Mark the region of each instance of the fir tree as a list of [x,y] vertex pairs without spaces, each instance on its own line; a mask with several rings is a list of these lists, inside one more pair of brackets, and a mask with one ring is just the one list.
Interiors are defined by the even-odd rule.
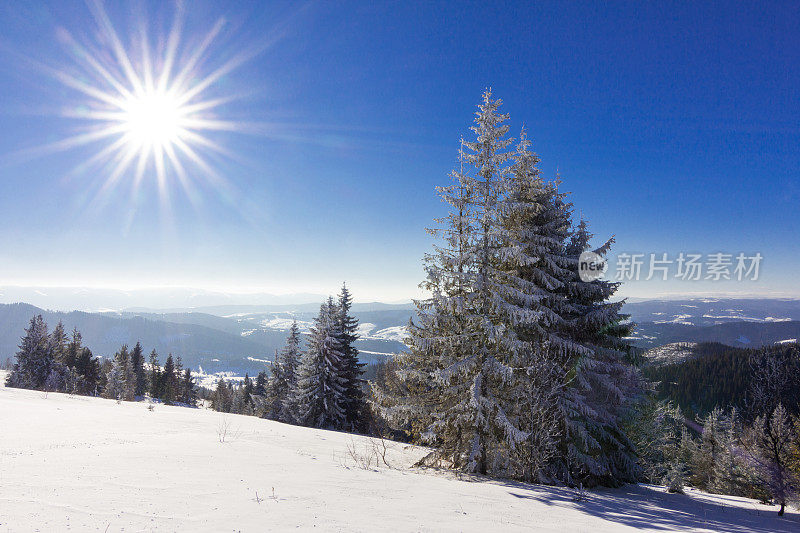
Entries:
[[106,398],[115,399],[119,401],[125,400],[128,401],[133,400],[134,383],[133,382],[133,373],[127,349],[127,345],[123,345],[121,349],[114,356],[110,368],[106,373],[106,385],[104,393]]
[[778,515],[783,516],[787,502],[797,497],[800,492],[800,480],[795,472],[790,469],[793,458],[792,445],[796,438],[790,419],[783,405],[779,403],[770,415],[758,417],[754,423],[748,439],[748,449],[760,480],[780,506]]
[[171,353],[169,354],[166,360],[161,377],[161,389],[162,393],[161,398],[167,405],[171,405],[175,401],[178,396],[178,381],[175,372],[175,364]]
[[162,398],[162,380],[158,354],[154,348],[150,354],[149,365],[149,391],[151,398]]
[[231,412],[233,404],[233,391],[230,385],[226,382],[224,378],[220,378],[217,383],[214,393],[212,394],[211,405],[215,411],[224,412]]
[[57,325],[53,330],[49,337],[50,345],[50,350],[56,363],[60,363],[67,367],[71,366],[68,359],[68,343],[67,336],[64,329],[63,323],[60,320]]
[[134,388],[134,394],[138,397],[144,396],[147,388],[147,378],[144,366],[144,356],[141,344],[138,340],[130,355],[131,365],[133,370],[135,387]]
[[184,396],[183,384],[183,380],[184,370],[181,357],[180,355],[175,358],[175,366],[174,370],[175,382],[175,399],[180,402]]
[[64,363],[71,368],[76,366],[76,362],[82,350],[82,337],[77,328],[73,328],[72,337],[67,345]]
[[338,328],[341,334],[340,343],[344,361],[345,397],[345,410],[347,423],[352,428],[357,427],[363,416],[365,405],[363,389],[365,382],[362,378],[364,364],[359,361],[358,350],[353,346],[358,337],[358,320],[349,313],[352,306],[352,296],[344,283],[338,298]]
[[[589,350],[569,360],[569,367],[574,377],[568,390],[572,397],[571,404],[588,408],[573,410],[572,424],[579,428],[578,439],[573,441],[579,460],[577,474],[583,477],[582,483],[612,485],[635,481],[637,475],[634,448],[618,424],[631,401],[643,393],[643,381],[639,372],[634,366],[630,347],[624,338],[630,334],[632,325],[621,311],[624,301],[610,302],[621,284],[601,279],[586,282],[579,277],[579,257],[582,252],[591,250],[589,243],[592,236],[588,231],[588,224],[582,218],[566,248],[570,276],[562,286],[562,291],[572,306],[569,318],[569,338]],[[593,252],[602,257],[606,256],[614,241],[612,237]]]
[[181,401],[186,404],[191,406],[195,406],[197,402],[197,390],[190,369],[186,368],[183,373],[181,389],[182,391],[182,396]]
[[[630,400],[639,394],[641,379],[629,363],[624,337],[628,329],[618,303],[608,303],[618,285],[602,281],[584,283],[578,276],[578,258],[590,239],[585,223],[572,233],[571,206],[556,182],[543,182],[524,130],[515,153],[508,152],[506,115],[499,113],[500,103],[487,91],[475,119],[476,142],[462,143],[460,170],[452,172],[455,184],[437,189],[452,210],[431,233],[442,240],[425,259],[427,279],[422,285],[432,296],[418,303],[418,319],[410,325],[409,353],[398,358],[400,381],[392,398],[378,390],[375,397],[386,415],[437,447],[437,455],[463,470],[539,480],[561,481],[570,484],[617,484],[635,479],[637,472],[633,448],[619,424]],[[611,240],[597,252],[606,254]]]
[[270,405],[268,417],[288,422],[293,421],[294,405],[294,393],[297,387],[297,376],[300,357],[300,347],[301,335],[297,322],[293,321],[284,348],[275,356],[269,386]]
[[44,385],[45,390],[54,391],[68,391],[68,382],[72,381],[70,367],[66,364],[67,356],[67,336],[64,329],[63,323],[60,321],[51,333],[48,340],[48,351],[50,352],[53,362]]
[[19,350],[16,354],[16,361],[7,379],[7,386],[20,388],[35,389],[43,388],[52,368],[54,363],[46,324],[40,314],[32,317],[19,346]]
[[341,351],[341,333],[338,328],[337,307],[331,297],[327,302],[322,304],[310,336],[308,346],[298,370],[297,384],[293,393],[294,420],[299,424],[312,427],[340,429],[346,427],[345,398],[344,355]]
[[268,385],[267,373],[264,371],[260,371],[257,376],[255,383],[254,392],[257,396],[265,397],[267,392],[267,383]]
[[[496,256],[500,243],[498,201],[510,154],[505,150],[512,140],[505,138],[509,127],[503,124],[509,116],[499,113],[500,101],[492,99],[491,91],[485,91],[472,129],[477,137],[475,142],[464,143],[459,156],[473,168],[473,173],[461,171],[452,173],[457,184],[439,189],[441,197],[453,207],[448,216],[439,221],[443,226],[430,232],[443,238],[444,246],[438,247],[425,259],[428,279],[422,286],[432,292],[432,298],[418,303],[419,323],[410,327],[410,356],[403,360],[404,372],[409,378],[409,389],[423,389],[422,396],[412,395],[411,413],[430,409],[432,421],[423,436],[430,442],[437,444],[441,456],[458,468],[477,473],[506,470],[510,450],[516,450],[527,437],[510,413],[512,372],[507,332],[500,317],[508,311],[498,295],[502,280],[497,268]],[[409,411],[409,406],[399,405],[392,409],[397,412]],[[426,373],[436,378],[435,384],[426,384]]]
[[122,395],[124,400],[129,401],[133,401],[135,398],[135,394],[136,378],[134,369],[127,344],[121,347],[120,351],[115,357],[118,361],[123,374],[123,388]]
[[[97,395],[101,372],[100,364],[97,358],[93,357],[92,353],[89,348],[83,347],[79,351],[74,363],[74,367],[78,377],[77,382],[78,393],[92,395]],[[77,342],[79,346],[80,338],[78,334]],[[75,342],[75,336],[73,336],[73,342]]]

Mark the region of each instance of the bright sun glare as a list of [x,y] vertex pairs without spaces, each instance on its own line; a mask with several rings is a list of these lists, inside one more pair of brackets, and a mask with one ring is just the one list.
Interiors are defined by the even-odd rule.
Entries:
[[122,120],[126,130],[126,134],[132,143],[145,150],[162,150],[173,145],[181,138],[182,122],[185,112],[180,103],[174,96],[165,91],[151,90],[138,95],[133,95],[122,104],[124,113]]
[[78,168],[101,167],[103,180],[98,196],[108,193],[125,176],[131,176],[134,196],[143,179],[152,175],[156,178],[162,199],[167,198],[167,180],[174,177],[193,202],[198,197],[194,188],[198,175],[222,193],[230,189],[227,183],[205,160],[211,152],[228,156],[232,155],[209,136],[209,132],[241,132],[240,124],[217,116],[222,105],[234,99],[228,96],[209,96],[210,90],[217,82],[255,54],[253,50],[246,50],[212,69],[205,69],[212,43],[217,39],[225,23],[221,19],[204,35],[182,45],[182,4],[177,4],[174,24],[169,34],[154,40],[151,46],[145,24],[126,47],[100,2],[88,2],[100,30],[100,38],[91,46],[85,38],[77,39],[64,29],[59,29],[59,36],[75,59],[75,64],[48,71],[65,85],[81,93],[82,98],[63,112],[65,116],[86,121],[80,133],[42,148],[53,150],[65,150],[91,144],[99,146],[98,151]]

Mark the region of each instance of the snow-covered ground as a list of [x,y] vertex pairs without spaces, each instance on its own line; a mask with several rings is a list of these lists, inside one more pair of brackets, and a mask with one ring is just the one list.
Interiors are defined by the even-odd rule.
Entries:
[[361,465],[382,448],[379,441],[340,433],[295,427],[251,417],[223,415],[211,411],[158,405],[150,412],[145,403],[120,403],[109,400],[0,388],[0,531],[267,531],[272,530],[393,531],[536,531],[601,533],[615,531],[692,531],[761,532],[800,531],[800,517],[793,511],[781,519],[774,514],[776,509],[750,500],[692,492],[685,496],[665,494],[661,488],[644,486],[589,492],[586,501],[574,501],[573,490],[458,477],[450,473],[420,470],[410,467],[426,450],[388,442],[387,464]]
[[649,364],[655,366],[663,366],[678,363],[688,359],[694,357],[694,349],[698,343],[684,342],[679,343],[673,343],[649,349],[644,353],[644,357]]

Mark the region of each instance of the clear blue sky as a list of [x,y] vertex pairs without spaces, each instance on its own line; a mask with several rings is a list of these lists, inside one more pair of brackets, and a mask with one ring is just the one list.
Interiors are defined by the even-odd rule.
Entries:
[[[105,146],[98,143],[56,153],[35,149],[78,132],[88,123],[58,115],[81,106],[85,96],[55,80],[38,63],[71,72],[76,64],[62,31],[103,51],[91,10],[83,2],[24,3],[1,1],[0,18],[0,284],[139,286],[166,285],[328,293],[346,279],[360,298],[394,300],[415,296],[422,276],[421,257],[432,245],[423,229],[444,211],[434,192],[456,162],[459,136],[466,135],[482,90],[490,85],[510,114],[514,137],[524,122],[548,176],[558,169],[577,209],[586,216],[598,237],[616,234],[619,252],[760,252],[764,257],[759,283],[630,283],[625,293],[636,296],[709,291],[800,295],[797,279],[800,255],[800,6],[797,2],[776,3],[524,2],[508,5],[462,2],[331,3],[187,2],[184,38],[188,52],[221,17],[226,21],[204,64],[209,71],[243,51],[262,51],[209,87],[208,96],[239,96],[214,110],[220,117],[248,124],[248,132],[210,132],[208,136],[229,150],[234,157],[205,154],[229,183],[223,192],[190,170],[199,204],[194,207],[174,177],[167,176],[168,202],[159,191],[151,168],[134,198],[128,174],[98,202],[108,167],[73,170]],[[107,5],[108,14],[128,49],[137,23],[143,20],[154,43],[169,30],[174,9],[157,3]]]

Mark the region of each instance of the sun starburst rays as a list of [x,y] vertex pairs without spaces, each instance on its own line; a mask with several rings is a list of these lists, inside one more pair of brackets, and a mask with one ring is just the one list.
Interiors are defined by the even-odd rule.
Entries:
[[78,95],[78,102],[63,110],[61,116],[78,121],[81,130],[40,148],[41,152],[55,152],[96,145],[97,149],[73,170],[72,175],[101,168],[102,178],[94,200],[99,204],[123,181],[130,180],[131,196],[136,196],[141,185],[147,180],[153,180],[163,204],[173,182],[182,189],[193,205],[198,206],[197,177],[224,193],[228,188],[227,181],[205,158],[212,153],[231,158],[235,155],[214,138],[214,132],[239,132],[241,127],[236,121],[217,116],[221,108],[238,98],[233,95],[210,94],[216,83],[247,60],[247,54],[240,54],[210,69],[204,67],[212,46],[224,27],[224,20],[219,20],[191,46],[183,42],[183,15],[179,3],[170,32],[158,41],[162,46],[153,46],[144,25],[134,35],[129,46],[125,44],[99,1],[89,3],[99,31],[97,42],[93,44],[82,43],[64,29],[58,33],[75,61],[60,69],[46,68],[47,73]]

